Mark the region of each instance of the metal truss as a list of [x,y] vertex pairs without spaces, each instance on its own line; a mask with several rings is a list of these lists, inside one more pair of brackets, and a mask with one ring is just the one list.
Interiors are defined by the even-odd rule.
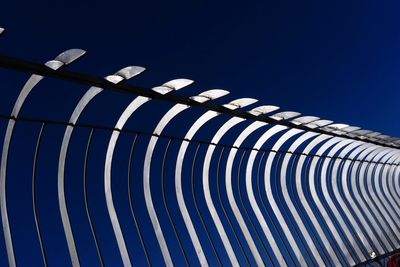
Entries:
[[[86,256],[85,250],[79,249],[77,225],[72,218],[73,210],[72,199],[82,192],[84,215],[79,218],[81,224],[86,224],[89,230],[87,234],[100,266],[105,266],[116,260],[123,266],[144,265],[257,266],[346,266],[362,265],[398,252],[400,248],[400,139],[376,132],[291,111],[281,111],[277,106],[263,105],[248,109],[258,101],[252,98],[241,98],[218,105],[216,100],[227,96],[230,92],[220,89],[207,90],[190,97],[179,96],[175,92],[191,85],[194,81],[187,79],[175,79],[149,89],[130,85],[126,82],[144,73],[145,67],[129,66],[103,78],[88,75],[68,70],[72,64],[86,53],[80,49],[70,49],[42,65],[6,56],[0,54],[0,67],[32,74],[21,89],[10,114],[1,114],[0,119],[5,124],[0,169],[0,205],[6,256],[9,266],[17,266],[25,251],[17,251],[13,234],[14,220],[10,219],[9,195],[17,193],[8,188],[8,181],[18,179],[10,174],[10,153],[16,149],[21,137],[16,134],[18,124],[29,123],[37,128],[31,168],[31,204],[39,253],[44,266],[50,265],[48,246],[46,242],[42,208],[38,200],[41,158],[45,155],[45,142],[50,126],[62,131],[60,146],[56,148],[58,159],[56,168],[58,217],[53,220],[62,226],[63,235],[59,242],[66,242],[71,266],[80,266]],[[21,111],[29,101],[32,91],[40,91],[43,79],[48,77],[64,80],[89,87],[69,111],[69,120],[51,120],[23,115]],[[116,115],[112,126],[98,125],[80,121],[91,106],[102,109],[96,101],[104,90],[127,94],[131,99],[127,106]],[[72,177],[67,173],[78,164],[73,146],[77,141],[84,149],[82,171],[75,179],[82,180],[81,187],[72,198],[66,189]],[[151,114],[148,119],[153,130],[147,131],[139,127],[143,119],[137,116],[144,107],[156,107],[155,99],[174,104],[161,116]],[[102,221],[96,218],[94,200],[90,193],[95,185],[102,183],[101,201],[105,203]],[[108,242],[115,242],[119,253],[112,260],[106,252],[108,246],[102,241],[107,235],[99,227],[104,221],[108,222],[113,237],[107,236]],[[122,175],[120,157],[122,147],[127,147],[126,173]],[[95,138],[101,135],[108,136],[103,155]],[[93,179],[91,161],[96,161],[103,174]],[[115,184],[121,189],[121,183],[127,189],[123,192],[114,189]],[[83,129],[89,130],[83,140],[81,134]],[[181,119],[187,113],[194,114],[188,119]],[[174,135],[168,135],[169,128],[174,128]],[[136,122],[134,130],[128,127]],[[72,159],[75,164],[67,164]],[[121,204],[124,199],[126,207]]]

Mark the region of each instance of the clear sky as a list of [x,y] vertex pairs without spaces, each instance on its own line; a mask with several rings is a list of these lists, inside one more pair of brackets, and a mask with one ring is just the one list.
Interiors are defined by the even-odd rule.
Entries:
[[400,125],[397,121],[400,78],[400,32],[398,12],[400,5],[397,1],[337,1],[331,2],[319,1],[126,1],[5,1],[0,11],[1,25],[8,30],[7,37],[0,42],[1,53],[42,62],[64,49],[75,47],[86,49],[89,54],[81,65],[83,71],[102,76],[128,64],[141,65],[148,69],[145,77],[132,83],[150,86],[178,77],[190,78],[196,81],[192,91],[199,91],[211,88],[221,88],[231,91],[233,97],[256,97],[261,103],[279,105],[282,109],[295,111],[394,135],[400,135]]
[[[102,77],[130,64],[147,67],[146,73],[128,83],[148,87],[156,86],[175,78],[192,78],[196,83],[177,94],[189,96],[208,89],[219,88],[231,91],[230,99],[249,96],[259,99],[260,103],[280,106],[284,110],[291,110],[400,137],[400,124],[398,120],[400,92],[400,1],[394,1],[237,1],[97,1],[71,0],[17,1],[10,0],[1,2],[0,25],[7,31],[0,39],[0,53],[41,63],[70,48],[80,48],[89,51],[86,57],[68,68]],[[46,133],[48,138],[45,156],[41,160],[42,209],[41,214],[45,228],[54,230],[54,235],[45,237],[51,262],[64,261],[68,267],[66,244],[57,246],[63,235],[60,222],[56,192],[56,178],[58,150],[64,129],[49,129]],[[70,116],[73,106],[87,88],[50,80],[45,83],[40,93],[33,93],[22,113],[66,119]],[[21,193],[10,195],[11,217],[23,231],[15,233],[16,247],[35,259],[22,261],[26,266],[42,262],[32,222],[30,186],[26,186]],[[15,150],[27,152],[22,155],[11,155],[10,174],[25,180],[9,182],[10,190],[19,188],[21,182],[30,183],[32,169],[19,167],[24,163],[30,167],[38,129],[28,125],[21,125],[17,134],[25,138]],[[132,99],[105,93],[82,119],[113,125],[119,112]],[[29,75],[0,70],[0,114],[9,114],[19,90]],[[109,222],[104,221],[102,242],[109,263],[120,263],[117,248]],[[98,144],[91,172],[92,179],[101,177],[103,171],[97,168],[96,156],[101,165],[109,136],[103,133],[96,136]],[[85,244],[89,244],[87,264],[98,259],[90,239],[79,240],[80,249],[86,250]],[[81,156],[72,159],[70,163],[82,162],[86,143],[74,143],[71,148]],[[125,138],[121,162],[126,164],[131,139]],[[154,127],[154,121],[148,123],[146,113],[142,112],[143,123],[129,126]],[[103,201],[95,215],[98,219],[107,216]],[[5,263],[4,242],[0,238],[0,266]],[[102,182],[89,189],[101,199]],[[147,109],[156,113],[155,121],[167,106],[160,103],[160,111]],[[82,165],[75,170],[70,170],[70,174],[82,175]],[[151,231],[148,217],[143,217],[143,226]],[[82,140],[87,140],[87,131],[79,133]],[[71,184],[81,185],[80,175]],[[31,229],[25,229],[25,219],[30,221]],[[155,238],[150,236],[150,245],[157,245]],[[1,137],[6,124],[1,120]],[[77,207],[81,213],[84,207],[81,201]],[[70,183],[66,193],[75,191]],[[23,136],[33,130],[30,139]],[[157,254],[154,261],[161,260],[161,255]],[[141,212],[147,216],[143,205]],[[126,195],[116,200],[121,202]],[[127,214],[122,221],[129,219]],[[122,184],[119,189],[126,190]],[[143,261],[144,255],[138,255]]]

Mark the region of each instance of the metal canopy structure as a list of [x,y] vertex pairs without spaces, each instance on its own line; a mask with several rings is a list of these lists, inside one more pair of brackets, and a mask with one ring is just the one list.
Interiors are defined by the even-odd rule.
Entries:
[[[3,128],[0,179],[0,203],[5,254],[8,266],[17,266],[25,256],[18,231],[23,228],[31,229],[29,241],[40,257],[38,264],[45,266],[57,264],[55,257],[74,266],[87,264],[105,266],[118,264],[125,266],[195,265],[206,266],[346,266],[363,265],[398,252],[400,248],[400,139],[377,132],[290,111],[280,111],[278,106],[264,105],[252,107],[258,100],[251,98],[224,100],[230,92],[220,89],[211,89],[186,98],[175,93],[194,83],[189,79],[176,79],[148,88],[134,86],[125,82],[143,74],[145,67],[129,66],[103,78],[72,71],[74,62],[86,54],[82,49],[70,49],[42,65],[0,54],[0,68],[31,74],[8,113],[0,115]],[[32,94],[39,94],[46,78],[71,82],[77,86],[87,86],[82,95],[77,91],[74,105],[63,111],[69,119],[47,119],[27,115],[21,110],[27,105],[41,105],[32,100]],[[91,108],[104,109],[99,99],[103,91],[125,93],[130,101],[116,112],[111,125],[81,122]],[[18,188],[29,186],[31,190],[30,202],[34,229],[16,213],[15,195],[19,195]],[[50,229],[45,223],[49,219],[63,230],[56,240],[67,249],[67,260],[56,254],[49,242]],[[161,116],[156,112],[139,116],[147,107],[147,112],[156,106],[156,99],[171,105]],[[57,204],[57,215],[47,215],[44,200]],[[17,161],[15,155],[32,153],[30,161]],[[54,186],[43,184],[44,176],[53,176]],[[18,169],[31,169],[31,175],[16,175]],[[71,181],[80,180],[80,185],[71,192]],[[22,148],[17,144],[33,139],[32,144]],[[30,125],[30,131],[18,131],[25,123]],[[119,253],[105,253],[112,248]],[[45,195],[50,189],[58,193]],[[214,104],[221,98],[224,104]],[[87,232],[81,229],[85,224]]]

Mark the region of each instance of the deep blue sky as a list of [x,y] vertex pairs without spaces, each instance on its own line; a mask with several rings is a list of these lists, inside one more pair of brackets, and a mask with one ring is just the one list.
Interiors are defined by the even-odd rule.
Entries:
[[125,65],[134,64],[147,67],[146,76],[135,82],[141,85],[152,86],[176,77],[186,77],[196,81],[192,92],[212,88],[223,88],[231,91],[234,97],[256,97],[264,104],[275,104],[286,110],[295,110],[307,115],[313,115],[395,135],[400,135],[400,125],[397,121],[398,113],[400,58],[400,32],[398,11],[400,7],[399,1],[387,1],[380,3],[373,1],[261,1],[255,2],[209,1],[23,1],[4,1],[0,13],[0,24],[9,30],[1,42],[1,53],[43,62],[64,49],[75,47],[86,49],[89,53],[83,62],[74,68],[98,75],[105,75]]
[[[88,55],[69,69],[102,76],[107,75],[127,65],[139,65],[147,68],[147,72],[129,83],[148,87],[155,86],[174,78],[189,78],[197,81],[194,85],[177,93],[188,96],[210,88],[221,88],[231,91],[230,99],[242,97],[253,97],[259,99],[261,104],[279,105],[284,110],[291,110],[396,136],[400,135],[398,116],[400,93],[400,3],[396,1],[269,1],[250,2],[214,1],[55,1],[9,1],[2,2],[0,12],[0,26],[6,28],[6,34],[0,38],[0,53],[43,63],[67,48],[81,48],[88,51]],[[41,261],[31,214],[30,180],[32,159],[38,128],[21,123],[16,134],[22,141],[10,157],[9,176],[21,178],[9,181],[10,190],[23,190],[10,196],[11,218],[23,230],[14,232],[17,251],[28,253],[24,263],[28,266]],[[44,227],[49,234],[44,239],[52,262],[69,264],[65,242],[59,242],[63,237],[58,210],[55,181],[59,146],[65,128],[49,128],[44,135],[47,137],[40,162],[41,210]],[[22,113],[67,119],[77,101],[87,88],[62,82],[46,81],[39,91],[33,93]],[[117,96],[105,93],[85,114],[83,120],[115,124],[117,113],[134,97]],[[19,91],[28,75],[0,70],[0,114],[9,113]],[[67,185],[67,194],[82,194],[77,188],[81,185],[82,163],[88,132],[81,130],[71,147],[79,155],[70,160],[71,166],[76,166]],[[94,179],[102,178],[101,166],[109,136],[103,133],[96,135],[90,176]],[[117,266],[120,261],[109,222],[100,225],[104,234],[99,238],[108,246],[105,250],[110,263],[114,258]],[[135,124],[129,128],[152,127],[167,105],[161,105],[163,109],[153,110],[154,105],[143,110],[138,117],[147,119],[148,112],[154,112],[154,120],[143,125]],[[119,148],[123,153],[117,156],[123,178],[131,140],[126,136]],[[79,247],[89,251],[87,262],[97,258],[90,237],[78,234]],[[104,202],[101,197],[94,216],[102,220],[107,217]],[[81,224],[77,216],[83,214],[83,203],[76,201],[76,213],[71,216],[72,223]],[[102,197],[102,181],[91,185],[92,193]],[[0,238],[0,266],[5,264],[4,244]],[[146,210],[142,207],[144,228],[151,232]],[[1,137],[5,128],[5,121],[0,121]],[[115,187],[122,192],[127,186],[122,183]],[[117,201],[127,203],[122,193]],[[157,246],[153,236],[149,243]],[[124,216],[125,224],[131,218]],[[27,186],[21,187],[23,181]]]

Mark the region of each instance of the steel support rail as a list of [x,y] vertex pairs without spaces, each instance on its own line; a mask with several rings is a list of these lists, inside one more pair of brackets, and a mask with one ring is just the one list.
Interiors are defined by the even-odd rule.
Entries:
[[[58,185],[59,207],[62,218],[64,230],[65,233],[72,262],[74,266],[79,266],[79,260],[76,248],[67,208],[65,192],[65,167],[67,154],[69,145],[74,129],[73,125],[77,122],[80,116],[86,107],[97,95],[103,91],[103,88],[91,87],[80,100],[74,110],[69,120],[69,124],[65,131],[60,152],[58,170]],[[127,80],[139,74],[145,70],[141,67],[127,67],[122,69],[115,74],[105,78],[114,83],[118,83],[122,81]]]
[[[290,152],[293,152],[302,144],[308,140],[318,135],[317,133],[313,133],[307,132],[309,133],[304,133],[295,140],[289,148],[287,153],[284,157],[282,164],[280,173],[281,187],[285,202],[294,218],[297,225],[300,229],[301,233],[306,241],[307,244],[316,259],[319,266],[325,265],[325,263],[322,259],[321,254],[316,251],[319,251],[314,241],[307,230],[304,223],[301,218],[289,195],[288,189],[287,172],[288,165],[291,158],[293,154]],[[295,130],[290,130],[288,133],[292,131],[293,134],[302,133]]]
[[[16,262],[14,252],[9,222],[7,210],[6,184],[8,156],[12,137],[16,122],[17,121],[9,119],[4,140],[1,160],[0,175],[0,200],[1,214],[4,234],[9,265],[12,267],[16,266]],[[64,52],[59,55],[53,60],[46,62],[43,68],[47,69],[51,69],[55,72],[62,67],[71,63],[85,54],[85,51],[78,49],[72,49]],[[23,105],[31,92],[34,88],[44,77],[44,76],[34,74],[27,81],[21,91],[14,105],[11,115],[13,118],[17,118],[21,110]],[[74,246],[69,249],[71,249],[75,256]]]
[[[309,200],[306,198],[304,190],[302,184],[302,178],[303,168],[307,155],[316,147],[330,139],[331,137],[327,135],[319,135],[314,139],[306,146],[302,152],[298,161],[296,169],[296,184],[297,192],[299,195],[300,200],[303,206],[306,211],[306,215],[308,216],[311,221],[312,225],[316,230],[317,233],[329,255],[334,265],[336,266],[341,264],[340,260],[337,255],[334,248],[333,248],[331,243],[328,239],[316,217],[314,210],[311,208]],[[307,170],[304,171],[307,173]]]
[[[317,193],[316,182],[315,177],[316,179],[316,171],[317,163],[319,159],[318,157],[314,157],[311,162],[310,169],[308,174],[309,176],[309,187],[312,198],[328,228],[332,234],[334,239],[338,244],[341,251],[345,256],[348,265],[354,265],[355,262],[348,248],[340,236],[339,231],[328,214],[327,211],[323,205],[321,200]],[[322,156],[330,147],[343,140],[342,138],[331,138],[321,146],[316,153],[317,156]]]
[[[361,190],[360,186],[365,187],[362,183],[360,185],[361,175],[361,168],[364,161],[356,161],[351,168],[351,173],[350,177],[351,185],[350,187],[355,199],[356,206],[355,204],[354,207],[359,207],[361,211],[365,214],[368,223],[364,225],[365,227],[370,226],[374,229],[376,233],[375,240],[381,241],[383,248],[386,252],[392,250],[392,246],[382,227],[377,222],[370,207],[367,207],[367,203],[364,201],[363,194],[364,194]],[[368,155],[379,149],[383,148],[375,145],[366,148],[356,157],[363,160],[367,160]],[[364,217],[359,217],[360,219]]]
[[278,125],[269,129],[258,139],[251,152],[247,163],[246,170],[246,184],[247,196],[250,202],[252,210],[255,214],[260,225],[267,239],[277,261],[281,266],[287,266],[291,264],[285,261],[290,260],[284,258],[268,225],[263,215],[255,197],[252,184],[252,172],[255,159],[258,151],[264,143],[276,134],[280,132],[288,129],[287,127]]

